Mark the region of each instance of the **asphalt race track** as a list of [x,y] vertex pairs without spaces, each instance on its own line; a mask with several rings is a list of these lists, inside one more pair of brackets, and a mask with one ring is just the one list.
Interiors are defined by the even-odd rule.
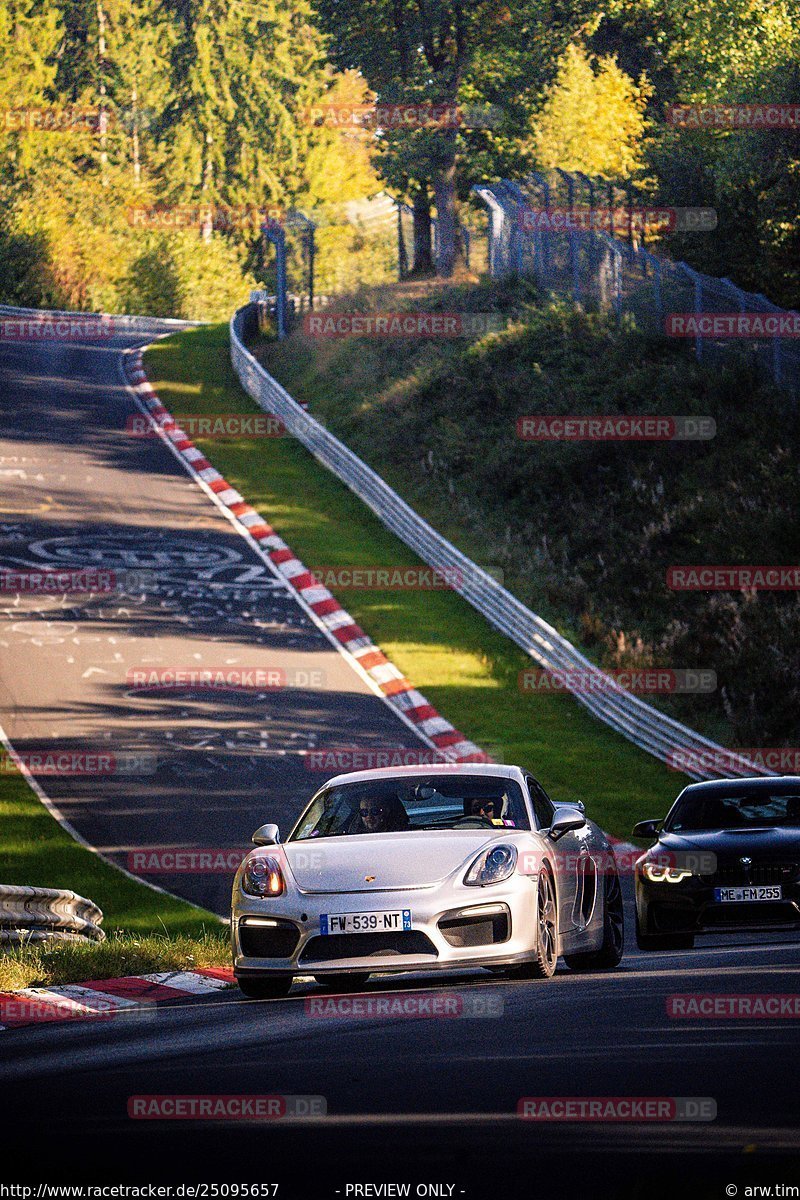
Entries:
[[[120,345],[145,345],[153,335],[98,344],[10,343],[0,344],[0,493],[0,568],[29,571],[46,564],[113,572],[115,590],[103,595],[0,597],[0,707],[4,728],[17,751],[28,756],[55,750],[110,753],[116,768],[111,774],[52,775],[39,780],[67,822],[89,843],[125,867],[137,850],[173,847],[210,849],[247,847],[252,831],[269,818],[285,829],[325,777],[307,768],[309,750],[341,747],[355,741],[362,747],[425,746],[341,655],[297,603],[284,581],[271,571],[159,440],[132,436],[126,423],[139,411],[120,374]],[[230,909],[230,875],[183,873],[153,875],[151,881],[223,915]],[[131,684],[130,670],[164,671],[173,668],[233,672],[234,685],[221,690],[141,690]],[[271,691],[250,684],[259,679],[287,681]]]
[[[308,1007],[327,993],[302,981],[285,1001],[251,1002],[232,990],[113,1020],[0,1032],[0,1182],[280,1183],[280,1200],[409,1194],[487,1200],[509,1197],[710,1197],[795,1194],[776,1187],[800,1187],[799,1018],[674,1018],[667,1011],[671,994],[800,993],[800,946],[789,938],[766,935],[705,941],[696,952],[653,955],[630,949],[617,972],[576,975],[563,968],[547,983],[513,982],[481,972],[451,980],[373,977],[365,993],[451,995],[487,1006],[485,1016],[329,1016]],[[159,442],[128,436],[125,422],[136,410],[119,374],[119,347],[152,340],[144,335],[101,346],[38,344],[0,346],[2,523],[0,566],[27,569],[46,562],[156,572],[155,587],[107,597],[26,598],[0,613],[2,723],[17,750],[108,748],[134,766],[150,754],[153,770],[41,780],[60,812],[86,840],[125,866],[131,849],[150,846],[237,847],[268,817],[285,826],[318,782],[301,751],[356,739],[359,745],[420,744],[347,663]],[[327,1115],[293,1120],[218,1122],[132,1120],[127,1114],[130,1097],[166,1094],[322,1096]],[[714,1119],[637,1123],[525,1121],[515,1115],[521,1097],[673,1097],[713,1101]],[[281,668],[299,682],[267,694],[248,688],[221,694],[137,692],[128,686],[129,669],[194,665],[210,668]],[[181,874],[155,881],[222,914],[227,907],[228,877]],[[353,1186],[405,1183],[411,1191],[352,1191]],[[627,933],[633,942],[629,895]]]

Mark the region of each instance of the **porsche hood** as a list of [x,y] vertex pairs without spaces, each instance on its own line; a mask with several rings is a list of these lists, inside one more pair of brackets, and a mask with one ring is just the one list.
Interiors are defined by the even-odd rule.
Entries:
[[403,832],[344,836],[284,843],[282,847],[292,874],[300,890],[307,893],[341,893],[398,890],[432,887],[446,879],[463,864],[467,866],[483,847],[502,839],[488,830],[414,833]]

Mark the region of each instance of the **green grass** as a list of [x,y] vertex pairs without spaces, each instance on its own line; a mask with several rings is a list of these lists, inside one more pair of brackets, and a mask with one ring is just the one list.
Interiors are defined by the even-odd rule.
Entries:
[[118,934],[101,943],[56,943],[46,947],[34,944],[6,949],[0,957],[0,989],[9,991],[25,987],[40,987],[153,973],[157,971],[184,971],[204,967],[230,967],[230,944],[225,932],[217,928],[196,935]]
[[[496,631],[460,597],[450,592],[373,592],[337,590],[338,597],[372,638],[440,711],[469,737],[506,762],[517,762],[533,771],[556,800],[585,800],[591,815],[614,834],[628,836],[635,819],[663,815],[685,780],[596,721],[568,696],[535,695],[518,690],[518,672],[531,666],[531,660]],[[405,546],[385,530],[372,513],[293,439],[196,440],[198,445],[233,486],[269,520],[308,566],[416,564],[418,560]],[[240,388],[230,367],[227,326],[191,330],[154,345],[146,354],[146,371],[163,402],[174,415],[259,411]]]
[[[548,299],[527,280],[464,285],[370,289],[337,300],[337,308],[352,311],[491,311],[506,317],[506,328],[476,340],[360,337],[310,337],[299,327],[283,342],[261,337],[253,351],[296,399],[310,402],[315,415],[382,476],[431,524],[474,560],[502,569],[508,589],[605,668],[715,668],[716,691],[650,697],[652,705],[728,746],[796,745],[800,727],[796,645],[800,636],[800,607],[792,593],[680,592],[667,587],[667,568],[675,563],[795,563],[800,549],[797,505],[800,422],[788,399],[758,374],[744,346],[722,364],[696,361],[691,344],[642,332],[631,322]],[[517,420],[525,415],[610,414],[712,417],[717,434],[708,440],[676,442],[525,442],[517,436]]]
[[[216,935],[220,928],[218,918],[181,900],[156,891],[130,878],[74,840],[51,815],[21,775],[5,769],[0,775],[0,883],[68,889],[94,901],[104,912],[103,928],[111,936],[118,930],[139,936],[162,934],[171,937],[202,937],[207,930]],[[0,956],[0,973],[6,971],[7,956]]]

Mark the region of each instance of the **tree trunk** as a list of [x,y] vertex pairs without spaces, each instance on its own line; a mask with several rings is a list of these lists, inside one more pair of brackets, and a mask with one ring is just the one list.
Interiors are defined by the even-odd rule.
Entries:
[[436,270],[438,275],[447,278],[453,275],[457,262],[464,260],[464,252],[459,230],[456,181],[456,130],[446,130],[441,136],[441,157],[433,176],[437,226],[437,245]]
[[430,199],[426,188],[422,188],[413,197],[413,268],[412,275],[417,276],[431,276],[434,272],[432,248],[432,227]]

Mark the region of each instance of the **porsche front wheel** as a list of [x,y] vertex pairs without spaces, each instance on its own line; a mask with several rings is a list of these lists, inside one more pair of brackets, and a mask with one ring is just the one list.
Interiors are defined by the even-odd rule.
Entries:
[[556,895],[554,882],[552,876],[547,868],[543,868],[539,876],[537,891],[537,929],[536,946],[533,958],[529,962],[510,968],[507,976],[514,979],[546,979],[552,977],[555,971],[558,957],[558,928]]

